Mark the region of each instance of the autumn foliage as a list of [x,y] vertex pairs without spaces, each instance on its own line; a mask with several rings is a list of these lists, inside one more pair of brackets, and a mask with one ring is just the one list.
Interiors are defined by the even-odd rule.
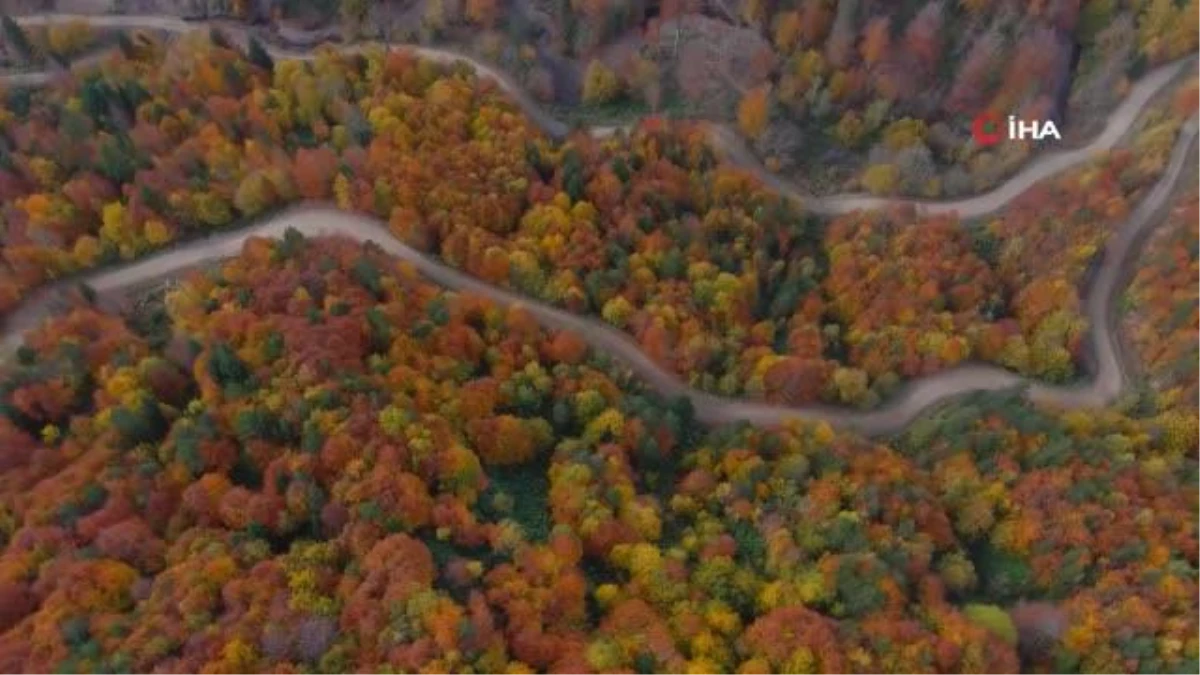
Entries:
[[[436,287],[374,247],[336,238],[249,239],[239,255],[117,315],[77,293],[65,311],[31,332],[0,377],[0,669],[16,671],[845,672],[1194,671],[1197,657],[1195,371],[1173,368],[1195,339],[1194,195],[1177,209],[1130,292],[1148,325],[1176,327],[1165,335],[1132,334],[1152,373],[1146,390],[1110,410],[1064,413],[1035,409],[1013,396],[972,397],[919,420],[898,438],[868,440],[821,425],[703,427],[686,399],[664,400],[590,350],[579,335],[543,330],[526,311]],[[1129,146],[1030,191],[980,224],[898,210],[819,220],[717,160],[699,127],[651,120],[626,138],[545,140],[485,81],[396,52],[279,63],[270,73],[234,51],[189,36],[154,58],[120,58],[39,94],[8,93],[0,183],[5,228],[0,296],[10,309],[31,289],[61,276],[130,258],[306,198],[380,216],[402,240],[482,279],[605,321],[631,334],[651,357],[703,389],[797,403],[820,399],[870,405],[905,380],[978,358],[1053,381],[1075,374],[1085,332],[1079,297],[1088,266],[1164,165],[1180,123],[1180,111],[1154,112]],[[858,52],[870,62],[895,38],[927,62],[940,15],[922,9],[902,34],[875,27]],[[826,2],[804,2],[778,39],[809,46],[839,25]],[[886,140],[900,149],[926,132],[917,120],[891,126]]]
[[[291,231],[279,241],[249,240],[239,256],[168,291],[162,306],[170,339],[163,343],[84,303],[27,337],[20,361],[0,382],[0,432],[6,461],[0,469],[0,663],[10,670],[247,672],[308,670],[826,672],[1182,669],[1195,659],[1195,436],[1170,408],[1135,416],[1114,411],[1056,416],[1000,396],[970,400],[927,418],[890,443],[869,442],[816,423],[770,431],[698,427],[686,401],[665,401],[596,361],[573,335],[543,331],[519,311],[435,287],[371,247],[339,239],[308,240]],[[47,387],[66,388],[54,405],[29,405]]]
[[[1087,329],[1078,301],[1086,268],[1165,163],[1186,107],[1156,107],[1129,145],[1036,187],[981,224],[918,217],[911,212],[855,213],[823,222],[716,159],[701,126],[650,119],[632,133],[599,141],[579,134],[560,144],[540,136],[489,81],[477,80],[465,66],[442,67],[401,52],[369,51],[360,58],[321,52],[312,62],[280,61],[270,73],[237,52],[189,34],[163,52],[113,58],[97,70],[31,95],[22,114],[6,113],[4,132],[14,150],[0,174],[6,228],[0,270],[0,303],[11,309],[30,288],[74,272],[142,255],[192,235],[235,224],[301,199],[324,200],[385,219],[399,238],[479,278],[607,322],[631,334],[651,358],[703,390],[794,403],[822,400],[870,407],[888,396],[900,382],[972,360],[988,361],[1042,379],[1062,382],[1077,374]],[[929,133],[922,121],[906,117],[887,126],[882,142],[899,152]],[[748,134],[768,122],[768,88],[750,90],[742,106]],[[22,405],[58,405],[53,383]],[[498,445],[488,455],[523,457],[532,450]],[[508,424],[476,433],[503,445]]]
[[1175,203],[1166,223],[1151,240],[1143,254],[1139,269],[1126,296],[1125,306],[1129,313],[1124,323],[1155,387],[1176,398],[1179,406],[1186,407],[1197,402],[1197,391],[1192,376],[1197,369],[1197,278],[1200,274],[1200,264],[1197,260],[1198,234],[1195,224],[1200,218],[1196,191],[1184,195]]

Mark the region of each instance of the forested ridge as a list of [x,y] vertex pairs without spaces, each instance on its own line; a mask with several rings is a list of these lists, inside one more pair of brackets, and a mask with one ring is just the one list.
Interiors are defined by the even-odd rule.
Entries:
[[876,444],[814,423],[765,432],[744,426],[704,429],[693,423],[687,402],[663,400],[608,366],[569,333],[547,333],[524,312],[435,288],[366,245],[288,235],[279,241],[250,240],[237,258],[186,279],[137,322],[99,312],[85,302],[32,333],[3,383],[0,588],[0,662],[6,670],[214,672],[388,670],[522,672],[533,670],[679,672],[1124,670],[1187,671],[1196,667],[1196,422],[1193,410],[1150,392],[1120,409],[1057,416],[1006,397],[973,397],[920,421],[898,439]]
[[249,58],[195,34],[174,43],[164,55],[145,43],[131,44],[99,70],[45,92],[11,91],[5,128],[6,162],[0,178],[7,223],[1,298],[11,308],[26,289],[59,275],[133,257],[189,236],[229,225],[299,199],[320,199],[385,218],[401,239],[473,275],[604,320],[632,334],[652,358],[704,390],[795,403],[821,400],[871,406],[905,380],[979,358],[1052,382],[1074,377],[1087,327],[1077,305],[1084,270],[1166,161],[1179,123],[1195,109],[1195,87],[1185,87],[1147,114],[1131,145],[1031,190],[986,222],[969,228],[948,217],[920,218],[903,211],[851,214],[826,223],[762,188],[751,176],[718,163],[698,127],[650,120],[627,137],[598,140],[579,135],[559,145],[539,135],[486,81],[476,81],[463,65],[449,69],[397,52],[351,56],[325,52],[312,63],[272,62],[260,49]]

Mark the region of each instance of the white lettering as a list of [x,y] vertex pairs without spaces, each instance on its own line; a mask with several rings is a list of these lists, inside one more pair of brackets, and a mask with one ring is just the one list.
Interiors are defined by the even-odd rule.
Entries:
[[1038,141],[1050,136],[1057,140],[1061,140],[1061,137],[1053,121],[1045,122],[1037,136],[1035,137]]
[[1022,140],[1031,138],[1037,140],[1052,138],[1056,140],[1061,140],[1061,135],[1053,121],[1042,122],[1037,120],[1029,121],[1020,120],[1013,116],[1008,117],[1008,135],[1011,140]]
[[1039,131],[1038,121],[1027,122],[1022,120],[1017,122],[1017,138],[1024,139],[1031,137],[1036,138]]

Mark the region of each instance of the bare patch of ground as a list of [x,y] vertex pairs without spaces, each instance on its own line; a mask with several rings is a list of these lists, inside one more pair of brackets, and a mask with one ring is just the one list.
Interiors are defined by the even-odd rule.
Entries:
[[769,42],[754,29],[739,26],[698,14],[690,14],[662,22],[648,41],[664,71],[671,73],[678,90],[699,115],[705,117],[730,118],[743,92],[765,81],[774,66],[775,57]]

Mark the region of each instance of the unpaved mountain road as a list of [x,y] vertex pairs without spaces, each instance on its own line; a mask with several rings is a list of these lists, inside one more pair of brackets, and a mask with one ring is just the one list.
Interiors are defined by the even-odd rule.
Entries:
[[[1114,308],[1123,276],[1146,234],[1165,217],[1173,191],[1195,164],[1197,120],[1194,116],[1183,126],[1164,174],[1109,240],[1086,293],[1085,310],[1091,326],[1088,361],[1091,378],[1077,385],[1058,386],[1037,382],[990,364],[970,363],[910,382],[883,405],[868,412],[832,405],[786,406],[717,396],[694,389],[650,359],[630,336],[595,319],[576,315],[482,281],[440,263],[397,240],[379,220],[320,205],[300,205],[243,229],[189,242],[129,264],[55,284],[35,292],[6,320],[0,341],[0,356],[9,355],[19,346],[23,332],[54,312],[57,298],[73,284],[85,283],[102,296],[120,294],[236,254],[249,237],[279,237],[291,227],[308,236],[337,235],[373,242],[396,257],[409,262],[423,275],[446,288],[478,294],[504,305],[522,305],[546,327],[574,331],[598,352],[610,355],[663,395],[689,397],[701,422],[716,424],[746,421],[759,426],[776,426],[790,419],[819,420],[869,435],[896,434],[927,409],[954,397],[975,392],[1024,389],[1026,397],[1037,403],[1071,409],[1099,407],[1113,402],[1129,385],[1130,360],[1118,338]],[[915,203],[926,212],[956,212],[967,218],[998,210],[1036,182],[1088,160],[1094,153],[1112,147],[1127,131],[1154,94],[1177,74],[1186,62],[1177,62],[1145,76],[1108,120],[1103,132],[1085,148],[1042,155],[1009,181],[989,193],[958,201]],[[770,187],[800,197],[810,210],[832,214],[912,202],[855,195],[814,198],[797,195],[795,189],[754,163],[750,165]],[[457,53],[414,47],[422,57],[445,61],[468,60],[485,76],[493,77],[526,109],[543,113],[531,116],[544,128],[548,117],[504,75]],[[96,24],[167,30],[189,30],[198,26],[174,17],[82,17]],[[738,161],[739,143],[723,127],[713,127],[716,142]],[[272,49],[276,58],[306,58],[311,54]],[[50,15],[20,20],[64,20],[72,17]]]
[[[1044,152],[1003,183],[990,191],[962,199],[941,201],[883,197],[854,193],[814,196],[766,169],[736,132],[725,124],[706,123],[712,145],[730,161],[751,172],[772,189],[802,202],[807,210],[822,215],[836,215],[861,210],[872,210],[899,204],[910,204],[919,211],[932,214],[957,212],[965,220],[995,211],[1035,184],[1068,168],[1087,161],[1098,153],[1111,149],[1128,131],[1151,99],[1186,67],[1195,65],[1194,57],[1190,56],[1153,69],[1134,84],[1123,101],[1109,114],[1103,131],[1084,146],[1069,150]],[[76,20],[86,21],[97,27],[185,32],[210,27],[218,28],[234,42],[245,47],[251,36],[244,25],[226,21],[194,22],[170,16],[148,15],[90,15],[49,13],[15,18],[23,26],[36,26]],[[508,74],[473,57],[453,50],[416,45],[402,45],[422,58],[441,63],[467,62],[481,77],[493,79],[548,136],[562,138],[572,130],[570,126],[554,117],[536,101]],[[0,82],[29,85],[44,83],[58,74],[54,71],[15,74],[0,77]],[[290,49],[263,43],[273,59],[314,59],[315,49]],[[594,126],[587,130],[596,137],[606,137],[634,125],[618,126]],[[341,51],[355,53],[370,48],[371,44],[329,45]],[[78,63],[73,67],[101,58],[105,54],[96,54]]]
[[73,284],[85,283],[102,296],[116,295],[178,275],[192,268],[238,254],[248,237],[280,237],[291,227],[307,236],[336,235],[376,243],[386,252],[412,264],[423,276],[446,288],[482,295],[500,304],[524,306],[544,327],[574,331],[594,349],[618,359],[647,384],[666,396],[687,396],[701,421],[714,424],[746,421],[759,426],[776,426],[790,419],[819,420],[874,436],[899,432],[926,409],[953,397],[978,391],[999,391],[1027,387],[1026,394],[1034,402],[1072,409],[1096,407],[1110,403],[1127,387],[1126,356],[1119,346],[1112,310],[1125,260],[1138,252],[1137,242],[1164,217],[1172,190],[1195,160],[1197,125],[1193,118],[1182,132],[1165,173],[1112,239],[1087,295],[1086,310],[1092,329],[1091,354],[1092,378],[1077,386],[1055,386],[1036,382],[994,366],[976,363],[962,366],[910,382],[902,392],[877,409],[866,411],[823,405],[789,407],[748,400],[719,397],[689,387],[677,376],[652,361],[629,336],[597,320],[576,315],[482,281],[436,261],[398,241],[379,220],[320,205],[301,205],[237,231],[194,241],[123,266],[43,288],[32,295],[5,323],[0,353],[11,354],[20,343],[23,332],[55,312],[55,300]]

